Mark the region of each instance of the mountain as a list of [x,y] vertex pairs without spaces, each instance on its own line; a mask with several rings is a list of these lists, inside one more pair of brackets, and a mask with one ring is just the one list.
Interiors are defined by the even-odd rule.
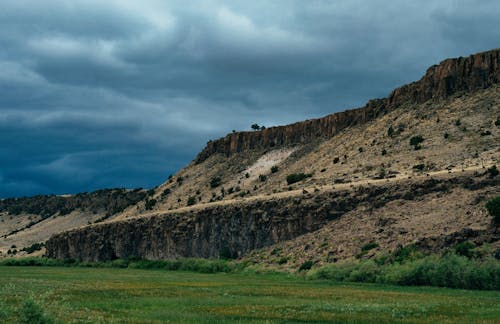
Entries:
[[494,171],[500,156],[500,50],[496,49],[462,58],[448,59],[428,69],[422,79],[394,90],[387,98],[371,100],[363,107],[289,125],[250,132],[235,132],[215,141],[210,141],[189,165],[141,200],[110,216],[103,222],[56,234],[46,243],[48,257],[105,260],[134,256],[150,259],[184,257],[237,257],[281,267],[295,268],[307,259],[321,264],[356,257],[369,258],[410,244],[420,249],[436,251],[464,241],[486,246],[493,251],[500,248],[499,235],[484,207],[486,199],[500,194],[499,178]]

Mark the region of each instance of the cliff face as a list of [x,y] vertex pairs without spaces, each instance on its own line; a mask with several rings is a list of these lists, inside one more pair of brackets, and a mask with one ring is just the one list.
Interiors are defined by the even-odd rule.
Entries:
[[464,58],[447,59],[439,64],[429,68],[422,79],[394,90],[388,98],[372,100],[367,103],[364,107],[333,114],[317,119],[309,120],[285,126],[273,127],[257,132],[239,132],[230,134],[223,138],[208,143],[195,159],[195,163],[201,163],[213,154],[220,153],[227,155],[257,148],[268,148],[277,146],[298,144],[310,141],[315,138],[328,138],[334,135],[344,128],[369,121],[405,103],[422,103],[430,99],[447,97],[454,93],[461,91],[467,91],[484,88],[500,82],[500,48],[477,54]]
[[54,235],[46,244],[48,257],[63,259],[73,258],[88,261],[99,261],[135,257],[153,260],[183,257],[218,257],[222,255],[236,257],[241,256],[252,250],[272,245],[317,230],[329,222],[356,208],[361,204],[376,210],[394,199],[413,200],[435,192],[446,192],[456,187],[463,187],[472,190],[499,185],[497,180],[464,178],[443,180],[428,179],[415,183],[409,181],[381,186],[360,187],[356,190],[330,191],[314,195],[308,194],[272,200],[265,200],[229,205],[221,205],[178,213],[172,213],[117,222],[105,223]]

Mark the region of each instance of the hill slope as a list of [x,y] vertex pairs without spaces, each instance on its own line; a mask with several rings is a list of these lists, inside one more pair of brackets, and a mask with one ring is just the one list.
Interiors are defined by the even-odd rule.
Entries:
[[[209,142],[204,150],[185,168],[142,200],[111,217],[104,223],[54,235],[47,243],[47,252],[50,257],[101,260],[132,256],[156,259],[186,256],[215,257],[223,255],[261,260],[287,267],[295,267],[306,259],[321,263],[360,256],[370,257],[410,243],[429,250],[441,249],[465,240],[473,240],[478,245],[489,245],[488,249],[498,249],[498,234],[484,208],[484,201],[499,194],[499,179],[485,170],[500,162],[500,49],[463,58],[449,59],[429,69],[421,80],[394,90],[388,98],[372,100],[364,107],[290,125],[270,128],[261,131],[233,133],[221,139]],[[361,255],[364,246],[376,242],[376,247]],[[249,254],[253,250],[275,244],[281,245]]]

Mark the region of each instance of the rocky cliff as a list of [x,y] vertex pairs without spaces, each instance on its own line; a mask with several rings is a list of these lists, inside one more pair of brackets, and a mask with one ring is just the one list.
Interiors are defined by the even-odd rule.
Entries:
[[474,190],[486,187],[497,186],[499,180],[480,178],[463,177],[447,179],[426,179],[415,182],[409,180],[377,186],[364,186],[351,190],[330,191],[314,194],[309,193],[272,200],[260,200],[228,205],[219,205],[182,212],[161,214],[154,216],[96,225],[55,235],[46,243],[47,257],[65,259],[71,258],[89,261],[100,261],[121,258],[138,257],[152,260],[185,257],[198,257],[241,256],[254,249],[265,247],[317,230],[327,223],[360,206],[376,209],[395,199],[414,200],[431,193],[440,192],[447,192],[458,186]]
[[333,114],[317,119],[308,120],[285,126],[273,127],[255,132],[238,132],[230,134],[223,138],[208,143],[195,159],[195,163],[201,163],[213,154],[220,153],[227,155],[257,148],[267,148],[276,146],[300,144],[319,137],[329,138],[347,127],[369,121],[405,103],[422,103],[431,99],[444,98],[461,91],[468,91],[476,89],[486,88],[500,81],[500,48],[477,54],[464,58],[458,58],[448,59],[435,66],[430,67],[422,79],[394,90],[388,98],[372,100],[367,103],[364,107]]

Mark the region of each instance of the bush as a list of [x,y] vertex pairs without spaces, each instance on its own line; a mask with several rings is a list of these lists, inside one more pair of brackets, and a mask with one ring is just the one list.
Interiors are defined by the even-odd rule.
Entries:
[[271,173],[277,173],[279,170],[278,166],[272,166],[271,169]]
[[496,177],[499,173],[498,169],[497,169],[496,165],[493,165],[493,166],[487,169],[487,172],[490,178],[492,178]]
[[307,178],[312,176],[312,174],[298,173],[296,174],[291,174],[286,177],[286,182],[287,180],[288,185],[301,181]]
[[391,125],[388,129],[387,133],[389,137],[392,137],[394,134],[394,129]]
[[379,244],[375,242],[371,242],[361,247],[361,251],[368,251],[376,248],[379,247]]
[[456,245],[455,248],[455,252],[457,255],[464,256],[468,258],[470,258],[473,256],[473,252],[472,251],[475,247],[476,246],[472,243],[467,241],[468,242],[462,242]]
[[469,289],[500,290],[500,262],[491,258],[482,261],[471,259],[451,253],[442,256],[432,255],[421,259],[409,261],[402,263],[378,264],[370,260],[357,262],[350,262],[338,264],[328,265],[310,271],[306,274],[309,279],[328,279],[338,281],[380,283],[404,285],[422,285]]
[[35,243],[31,245],[31,246],[23,248],[22,251],[24,251],[28,253],[29,254],[33,253],[33,252],[41,250],[44,246],[44,243]]
[[267,176],[265,175],[259,175],[259,181],[264,182],[267,180]]
[[417,135],[410,138],[410,145],[412,145],[413,146],[415,150],[419,150],[421,148],[420,144],[424,141],[423,137],[421,135]]
[[187,201],[187,206],[191,206],[195,204],[196,204],[196,197],[192,196],[190,196]]
[[210,182],[210,186],[211,188],[215,188],[219,186],[221,184],[222,180],[219,176],[212,178]]
[[310,260],[303,262],[299,268],[299,271],[303,271],[311,269],[314,264],[314,262]]
[[32,298],[28,298],[23,304],[20,313],[20,322],[28,324],[43,324],[52,322],[48,317],[43,311],[42,307],[35,302]]
[[155,206],[157,202],[156,199],[152,198],[153,199],[146,199],[145,204],[145,209],[148,210],[152,210],[154,206]]
[[487,202],[486,207],[486,208],[491,216],[493,217],[493,221],[495,225],[500,225],[500,196],[498,196],[494,198]]

